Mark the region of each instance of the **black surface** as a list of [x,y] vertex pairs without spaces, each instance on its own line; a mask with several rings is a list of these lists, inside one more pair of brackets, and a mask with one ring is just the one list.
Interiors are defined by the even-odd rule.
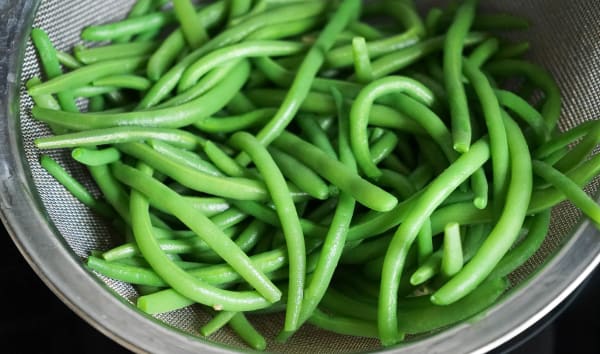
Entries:
[[[35,274],[20,254],[4,230],[0,227],[0,276],[2,283],[0,290],[0,303],[2,307],[0,318],[0,353],[76,353],[85,354],[106,353],[117,354],[129,352],[104,336],[82,320],[63,304],[42,282]],[[550,354],[555,353],[570,353],[585,354],[600,353],[600,271],[596,271],[590,279],[566,302],[536,326],[493,353],[527,354],[534,353]]]

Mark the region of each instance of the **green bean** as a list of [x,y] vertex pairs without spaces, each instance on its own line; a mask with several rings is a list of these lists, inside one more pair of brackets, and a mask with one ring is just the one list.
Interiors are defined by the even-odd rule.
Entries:
[[102,111],[105,109],[106,105],[106,101],[104,97],[105,96],[99,95],[98,96],[94,96],[89,98],[88,103],[88,111],[93,112],[97,112]]
[[[61,107],[58,101],[51,95],[39,95],[32,98],[36,105],[44,108],[56,110],[60,110]],[[56,134],[61,134],[66,132],[66,130],[58,125],[49,124],[51,131]],[[27,81],[26,86],[28,88],[40,84],[41,80],[37,77],[33,77]]]
[[368,83],[373,80],[373,76],[370,57],[369,56],[366,42],[364,37],[355,37],[352,41],[352,45],[354,61],[355,75],[357,77],[357,81],[361,83]]
[[329,186],[322,180],[320,176],[293,157],[273,147],[269,147],[269,151],[283,174],[287,178],[301,190],[307,193],[316,199],[325,200],[329,195]]
[[442,274],[447,277],[451,277],[460,271],[463,266],[463,254],[461,242],[460,225],[457,223],[450,223],[445,226],[444,234],[443,251],[442,261],[440,270]]
[[512,43],[502,44],[498,51],[493,58],[497,59],[506,59],[517,58],[525,54],[530,48],[530,42],[518,42],[516,43]]
[[[132,192],[131,201],[132,222],[135,236],[141,252],[161,277],[183,295],[196,300],[207,301],[210,306],[220,305],[224,307],[234,298],[221,296],[217,299],[208,299],[190,288],[190,275],[175,270],[173,266],[158,256],[162,253],[153,240],[150,249],[141,248],[148,244],[152,238],[148,230],[150,221],[147,217],[147,200],[140,193],[146,195],[151,199],[163,199],[163,206],[201,237],[208,245],[228,263],[261,294],[266,296],[259,301],[264,306],[264,299],[270,302],[278,301],[281,293],[277,288],[264,274],[253,265],[251,261],[232,240],[226,237],[218,227],[203,215],[196,212],[189,202],[149,176],[130,167],[116,163],[113,169],[116,178],[129,185],[136,188],[139,192]],[[160,268],[150,260],[154,257],[159,258]],[[175,282],[169,282],[171,276],[176,277]],[[142,247],[142,241],[147,243]],[[234,306],[230,310],[237,310]]]
[[242,167],[232,158],[228,155],[215,144],[208,140],[204,146],[204,151],[207,156],[213,163],[217,168],[227,175],[233,177],[243,177],[248,176],[248,172]]
[[220,311],[207,323],[201,327],[199,331],[201,335],[205,336],[209,336],[213,334],[226,325],[238,312],[228,311]]
[[173,107],[190,101],[200,96],[211,89],[228,75],[229,75],[236,66],[240,64],[238,61],[231,60],[208,73],[207,75],[202,78],[193,86],[184,92],[172,97],[155,107],[160,108]]
[[489,187],[487,179],[484,169],[480,169],[474,173],[471,179],[471,188],[473,191],[474,196],[473,200],[473,204],[476,208],[481,209],[486,209],[488,202],[488,195]]
[[365,22],[357,21],[352,22],[348,25],[348,29],[357,35],[363,37],[367,40],[376,40],[381,39],[385,36],[380,30],[373,26]]
[[109,164],[116,161],[120,160],[120,153],[117,149],[110,147],[112,148],[101,149],[103,150],[88,149],[79,147],[72,151],[71,156],[77,161],[86,165],[93,166]]
[[[175,310],[190,305],[193,301],[184,297],[172,289],[166,289],[159,292],[138,298],[137,305],[141,310],[149,314],[161,313]],[[223,284],[238,281],[241,279],[238,273],[233,270],[230,266],[226,264],[210,266],[196,270],[190,273],[199,278],[203,279],[210,284]],[[263,271],[268,273],[280,268],[287,263],[287,254],[285,248],[281,248],[250,257],[253,263]]]
[[[158,245],[163,252],[169,255],[184,254],[188,254],[205,251],[209,248],[207,244],[201,240],[197,239],[192,242],[191,240],[178,240],[158,239]],[[129,258],[140,254],[140,251],[138,247],[135,243],[125,243],[102,253],[102,259],[109,262],[119,261],[120,260]],[[160,232],[155,235],[162,235]]]
[[456,16],[449,29],[444,44],[444,81],[449,100],[449,105],[452,124],[452,132],[455,150],[461,153],[468,151],[471,144],[471,131],[470,116],[465,89],[461,80],[463,63],[462,56],[465,38],[473,22],[478,0],[466,0],[457,11]]
[[183,130],[163,128],[133,127],[120,127],[100,129],[94,129],[80,132],[61,134],[61,135],[38,138],[33,141],[38,149],[49,149],[73,147],[85,147],[128,142],[139,141],[150,139],[166,142],[174,146],[190,150],[205,144],[205,140],[195,135]]
[[229,28],[213,38],[204,45],[188,54],[162,76],[148,92],[139,104],[137,108],[147,108],[155,105],[161,101],[176,86],[187,67],[207,53],[215,49],[238,42],[249,34],[258,29],[269,25],[291,21],[289,20],[311,17],[320,13],[324,9],[325,4],[318,2],[312,2],[307,4],[284,6],[269,12],[268,14],[261,14],[250,18],[233,27]]
[[190,151],[184,150],[166,142],[152,139],[148,143],[154,150],[177,163],[194,169],[203,173],[215,176],[221,176],[223,175],[219,169],[209,162],[203,159],[195,153]]
[[264,109],[259,109],[235,116],[219,117],[209,117],[197,121],[192,124],[201,131],[211,133],[228,133],[246,129],[261,125],[274,115],[276,108],[262,108]]
[[414,204],[395,233],[386,254],[383,267],[378,310],[378,324],[380,339],[385,346],[397,342],[397,315],[395,311],[397,300],[398,286],[401,276],[403,266],[409,249],[426,219],[430,216],[434,210],[446,197],[489,159],[489,146],[486,141],[481,140],[471,146],[468,152],[462,155],[433,181],[429,185],[427,189],[417,197]]
[[135,284],[152,286],[163,287],[167,284],[152,270],[115,262],[109,262],[100,258],[92,256],[89,256],[86,261],[86,266],[91,269],[110,278],[120,280],[131,284]]
[[260,143],[258,139],[247,133],[237,132],[230,139],[231,143],[249,155],[263,177],[270,195],[276,207],[276,211],[280,220],[288,250],[289,264],[289,287],[284,331],[294,331],[299,325],[301,305],[303,296],[306,268],[306,252],[302,230],[295,206],[291,197],[283,176],[266,149]]
[[425,105],[417,100],[404,94],[395,95],[396,104],[396,108],[402,113],[414,119],[438,145],[449,162],[455,161],[457,154],[452,148],[452,137],[450,132],[441,118]]
[[[415,63],[433,53],[443,48],[446,36],[440,36],[424,40],[386,55],[380,57],[372,62],[372,69],[374,78],[380,78],[386,75],[394,73]],[[464,44],[466,46],[478,43],[485,39],[487,35],[476,32],[471,32],[465,37]]]
[[[270,225],[280,228],[281,226],[278,216],[272,209],[256,202],[248,201],[240,201],[232,202],[237,208],[250,215]],[[300,222],[303,233],[308,237],[319,239],[325,235],[326,231],[326,227],[315,223],[309,220],[301,217]]]
[[128,143],[124,144],[120,144],[116,147],[127,154],[143,161],[162,173],[170,177],[181,184],[196,191],[209,193],[215,196],[244,200],[263,200],[267,198],[267,192],[263,183],[256,180],[244,178],[216,176],[206,174],[179,162],[173,160],[168,157],[157,152],[147,145],[138,143]]
[[[396,129],[418,134],[423,134],[423,129],[412,119],[388,107],[382,105],[374,104],[371,108],[369,119],[370,125]],[[329,94],[310,92],[300,107],[300,112],[323,114],[333,114],[335,111],[335,105]],[[274,106],[280,106],[285,94],[283,91],[270,89],[254,89],[246,92],[249,98],[254,102],[261,106],[273,107]]]
[[332,158],[337,159],[337,154],[334,149],[327,134],[318,124],[315,120],[310,117],[303,116],[297,118],[296,122],[300,127],[305,137],[313,144],[322,150],[326,153]]
[[[273,141],[287,126],[291,121],[308,94],[313,80],[325,59],[325,53],[333,46],[336,37],[347,25],[352,19],[356,18],[360,8],[360,1],[356,0],[346,0],[340,6],[332,17],[320,33],[318,38],[306,54],[300,66],[297,71],[297,75],[292,84],[283,102],[275,116],[257,133],[257,139],[263,144],[267,145]],[[247,158],[241,157],[237,161],[245,162]]]
[[245,40],[258,39],[266,40],[273,39],[277,39],[295,37],[305,33],[315,27],[322,22],[323,19],[319,16],[315,16],[313,17],[305,18],[284,23],[279,23],[258,29],[249,35]]
[[417,239],[418,259],[420,265],[429,257],[430,257],[433,252],[433,237],[431,227],[431,220],[426,220],[417,235]]
[[[174,108],[168,108],[139,112],[113,113],[109,114],[103,113],[75,113],[59,112],[36,107],[31,110],[34,117],[42,121],[60,124],[71,129],[82,130],[97,128],[105,128],[119,126],[147,126],[167,128],[175,128],[187,125],[195,121],[211,115],[223,108],[229,99],[243,84],[249,72],[249,64],[237,66],[230,75],[212,89],[205,94],[187,103]],[[32,88],[32,90],[43,85],[42,84]],[[94,64],[87,67],[91,67],[99,64]],[[70,74],[65,74],[64,77]]]
[[57,58],[60,63],[61,64],[65,67],[69,69],[76,69],[81,67],[82,65],[74,56],[66,52],[57,50],[56,53]]
[[491,153],[492,171],[493,187],[492,185],[494,200],[497,203],[501,203],[505,194],[507,183],[507,178],[509,167],[509,156],[506,130],[504,130],[501,107],[491,85],[483,72],[471,63],[468,59],[464,59],[462,67],[467,78],[470,82],[479,98],[490,141]]
[[172,12],[156,12],[137,17],[125,19],[121,21],[103,25],[89,26],[83,29],[81,33],[81,39],[88,41],[100,41],[116,39],[121,37],[134,35],[160,28],[176,19]]
[[574,148],[569,151],[569,153],[559,160],[554,166],[558,171],[567,172],[569,171],[581,163],[589,153],[593,152],[596,147],[600,142],[600,124],[595,124],[592,128],[586,135]]
[[180,25],[183,34],[187,42],[191,48],[198,48],[208,40],[208,35],[204,26],[204,25],[196,14],[193,4],[190,0],[173,0],[173,9],[176,17]]
[[462,270],[431,296],[431,300],[434,304],[445,305],[455,302],[469,293],[488,276],[495,266],[506,253],[519,235],[519,231],[527,213],[527,207],[530,201],[532,192],[532,185],[531,160],[528,147],[524,137],[517,124],[508,117],[505,117],[504,123],[508,138],[508,144],[510,153],[511,165],[510,181],[507,190],[505,205],[493,229],[487,239],[473,258]]
[[53,177],[69,191],[75,198],[95,212],[101,215],[109,218],[113,216],[112,210],[103,202],[94,198],[88,190],[75,179],[61,166],[53,159],[46,155],[41,155],[40,162],[41,166]]
[[531,217],[533,219],[528,232],[526,238],[508,252],[493,270],[489,277],[491,278],[507,276],[524,263],[537,251],[542,244],[548,232],[550,223],[551,210],[549,209]]
[[354,173],[339,161],[332,159],[319,149],[312,145],[304,141],[291,133],[285,131],[272,143],[275,147],[295,157],[343,191],[350,194],[360,203],[374,210],[381,211],[386,211],[390,210],[396,206],[397,200],[395,197],[376,186],[361,178],[358,174]]
[[37,86],[31,87],[28,91],[30,95],[34,96],[44,94],[53,94],[88,84],[101,77],[117,74],[124,74],[132,72],[138,68],[145,62],[145,58],[141,57],[131,57],[133,58],[109,60],[85,66],[60,76],[54,78]]
[[[398,18],[401,23],[405,26],[406,31],[400,34],[373,41],[367,43],[367,49],[370,58],[376,58],[380,56],[403,48],[413,44],[419,40],[425,33],[425,28],[414,6],[408,2],[386,2],[386,10],[392,16]],[[327,66],[336,68],[351,65],[353,61],[352,48],[351,44],[332,49],[327,55]]]
[[443,10],[437,7],[433,7],[428,11],[424,21],[427,35],[430,37],[434,35],[438,32],[438,28],[441,20],[444,14]]
[[543,159],[575,142],[585,136],[590,131],[597,129],[595,126],[600,124],[600,122],[596,120],[593,120],[584,122],[573,128],[556,135],[551,139],[534,151],[534,156],[538,159]]
[[[148,78],[154,81],[158,80],[173,62],[179,53],[181,53],[185,46],[185,39],[181,29],[176,29],[165,39],[148,60],[147,73]],[[197,18],[208,30],[226,17],[226,1],[217,1],[204,7],[197,12]]]
[[86,86],[81,86],[74,89],[70,91],[74,97],[93,98],[100,95],[110,94],[118,92],[118,87],[104,86],[98,86],[84,85]]
[[535,159],[532,163],[533,167],[533,172],[551,184],[560,191],[597,225],[600,225],[600,206],[577,185],[577,184],[555,168],[545,163]]
[[552,132],[555,128],[560,116],[561,100],[560,91],[556,83],[550,74],[542,68],[531,63],[520,60],[508,59],[491,62],[484,67],[490,74],[504,76],[519,74],[526,76],[532,83],[540,87],[545,92],[545,100],[542,106],[541,113],[544,118],[548,131]]
[[393,188],[396,193],[401,197],[406,199],[413,195],[416,191],[416,190],[412,182],[405,176],[397,172],[391,170],[385,169],[381,169],[382,174],[379,180],[379,183]]
[[304,49],[304,45],[300,43],[285,41],[272,41],[263,40],[259,41],[248,41],[223,47],[210,52],[205,55],[195,62],[188,66],[182,75],[178,85],[178,91],[183,92],[193,86],[200,77],[216,67],[230,60],[238,60],[244,58],[260,56],[276,56],[291,55],[299,52]]
[[370,323],[356,319],[345,317],[328,315],[316,308],[308,320],[311,324],[320,328],[344,335],[350,335],[360,337],[366,337],[377,338],[377,330],[376,326]]
[[123,59],[146,56],[153,53],[158,46],[158,43],[149,41],[151,42],[137,42],[116,44],[87,48],[83,46],[74,46],[74,56],[82,63],[87,65],[110,60]]
[[350,125],[352,149],[356,157],[357,162],[363,172],[368,176],[372,178],[380,177],[381,173],[377,166],[371,161],[366,133],[369,117],[369,112],[373,103],[377,97],[385,95],[394,92],[399,92],[406,93],[429,104],[433,103],[433,94],[425,87],[418,82],[409,78],[396,76],[390,76],[373,82],[365,87],[358,96],[354,102],[350,114]]
[[116,75],[106,77],[96,80],[92,84],[95,86],[109,86],[121,88],[131,89],[143,91],[149,88],[151,84],[149,80],[144,77],[133,75]]
[[[153,0],[137,0],[127,15],[127,18],[132,18],[141,16],[152,12],[154,5]],[[124,37],[117,38],[112,41],[115,43],[121,43],[130,42],[132,36],[122,36]]]
[[370,152],[371,161],[375,164],[377,164],[393,153],[395,149],[398,144],[398,139],[397,135],[392,132],[386,131],[382,137],[372,144]]
[[468,58],[469,62],[475,67],[479,68],[487,61],[498,51],[500,43],[498,39],[493,37],[488,39],[483,42],[472,51]]
[[252,348],[256,350],[264,350],[266,347],[266,341],[262,335],[258,332],[255,329],[246,318],[243,313],[239,312],[230,320],[229,324],[232,329]]
[[230,7],[229,20],[231,21],[236,18],[244,15],[248,13],[251,9],[252,5],[252,1],[250,0],[234,0],[230,1]]
[[434,252],[427,258],[423,261],[419,267],[412,274],[410,278],[410,283],[415,286],[421,285],[439,273],[441,269],[442,260],[443,256],[443,250],[439,250]]
[[[31,32],[31,38],[38,52],[41,64],[48,79],[50,80],[54,78],[61,77],[63,73],[60,66],[56,50],[46,32],[35,27]],[[57,95],[58,102],[63,110],[72,112],[76,112],[78,111],[73,94],[67,91],[66,92],[62,92]],[[34,89],[35,85],[31,87],[27,89]],[[43,83],[38,84],[42,85]]]
[[519,96],[509,91],[503,90],[495,90],[495,93],[501,105],[515,112],[517,116],[527,123],[533,130],[535,134],[537,143],[540,144],[544,143],[550,139],[550,132],[548,131],[542,115],[525,100]]

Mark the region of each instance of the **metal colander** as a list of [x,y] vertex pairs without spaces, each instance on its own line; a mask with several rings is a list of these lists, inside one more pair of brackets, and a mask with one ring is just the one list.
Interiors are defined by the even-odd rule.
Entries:
[[[41,1],[0,1],[0,117],[0,136],[5,143],[0,148],[0,204],[4,222],[20,250],[47,285],[69,306],[98,329],[126,347],[139,352],[226,352],[248,349],[234,334],[225,329],[206,339],[198,337],[198,328],[209,318],[195,307],[153,317],[138,312],[133,304],[137,294],[134,288],[126,284],[99,276],[85,269],[81,263],[91,250],[110,248],[120,242],[119,236],[111,235],[104,223],[63,189],[38,165],[39,153],[33,145],[33,138],[49,135],[47,127],[33,120],[29,114],[32,103],[22,84],[28,77],[41,76],[36,57],[28,37],[32,24],[46,30],[57,47],[66,50],[79,42],[79,34],[83,26],[105,22],[123,17],[133,1],[55,0]],[[376,340],[336,335],[306,325],[285,345],[270,340],[267,351],[293,353],[339,353],[380,351],[401,352],[485,352],[512,338],[548,313],[580,284],[600,260],[600,244],[597,233],[573,206],[565,202],[554,209],[550,234],[540,251],[525,265],[511,275],[512,288],[497,305],[475,319],[435,334],[412,339],[398,347],[383,349]],[[560,129],[566,130],[580,123],[600,116],[600,10],[596,0],[527,0],[494,2],[482,1],[484,10],[504,11],[527,17],[533,23],[530,30],[509,35],[532,42],[530,59],[550,70],[558,82],[564,98]],[[274,338],[282,324],[282,317],[255,317],[250,319],[267,338]],[[84,170],[61,151],[53,151],[52,155],[94,191],[94,186]],[[586,189],[595,196],[600,182],[596,179]],[[444,1],[419,1],[419,7],[426,8]]]

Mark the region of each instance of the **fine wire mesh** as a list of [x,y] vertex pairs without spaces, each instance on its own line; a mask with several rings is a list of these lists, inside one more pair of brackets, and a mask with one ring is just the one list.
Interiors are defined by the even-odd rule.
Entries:
[[[483,12],[502,11],[520,15],[529,19],[532,24],[530,29],[510,36],[530,41],[532,49],[528,58],[549,70],[557,80],[563,96],[563,108],[559,128],[566,130],[584,121],[600,117],[600,40],[600,8],[595,0],[529,0],[496,2],[482,1]],[[104,250],[121,242],[121,237],[112,233],[105,223],[77,201],[40,167],[39,161],[40,153],[33,144],[34,138],[50,135],[48,128],[31,118],[32,101],[22,86],[20,98],[21,128],[27,161],[40,198],[52,223],[77,255],[83,259],[93,250]],[[58,49],[67,50],[80,42],[79,33],[84,26],[111,21],[125,16],[133,1],[96,1],[92,0],[72,1],[42,1],[33,24],[47,31]],[[285,345],[269,340],[268,349],[274,352],[313,352],[317,353],[350,352],[365,352],[380,348],[377,340],[336,335],[307,325]],[[526,279],[557,250],[563,245],[580,221],[581,213],[566,201],[553,210],[553,220],[549,236],[538,253],[526,264],[510,276],[515,285]],[[178,329],[195,334],[208,317],[194,306],[155,317]],[[97,192],[85,169],[72,161],[66,150],[47,152],[92,190]],[[277,316],[250,318],[265,338],[274,338],[281,327],[283,317]],[[22,69],[23,82],[34,76],[41,76],[34,50],[28,42]],[[138,293],[132,286],[100,276],[103,281],[118,294],[133,303]],[[228,344],[235,348],[247,348],[230,330],[224,329],[211,336],[207,340]],[[425,9],[435,5],[446,5],[445,1],[426,0],[418,2],[420,8]],[[595,196],[600,180],[596,179],[585,190]]]

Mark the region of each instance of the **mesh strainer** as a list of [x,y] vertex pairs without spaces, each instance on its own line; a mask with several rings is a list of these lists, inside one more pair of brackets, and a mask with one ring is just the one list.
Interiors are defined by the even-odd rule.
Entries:
[[[155,317],[139,313],[132,304],[136,291],[126,284],[97,276],[82,267],[82,259],[95,249],[107,249],[116,241],[104,224],[60,187],[39,165],[32,139],[49,133],[46,127],[31,119],[29,113],[32,103],[21,84],[22,80],[40,74],[34,52],[27,38],[32,24],[45,29],[59,49],[67,49],[76,44],[82,26],[104,22],[124,16],[132,1],[57,1],[0,1],[0,66],[0,137],[5,143],[0,148],[0,203],[4,223],[25,257],[50,288],[75,311],[101,331],[126,347],[139,352],[228,352],[247,348],[232,334],[224,330],[207,339],[197,339],[197,330],[207,317],[194,307]],[[485,352],[512,338],[548,313],[580,284],[600,260],[600,244],[597,233],[588,223],[580,221],[581,214],[570,204],[564,203],[554,209],[551,233],[541,250],[525,265],[511,275],[512,289],[498,304],[478,318],[438,333],[415,339],[386,351],[395,352]],[[520,34],[532,43],[531,59],[549,69],[557,80],[565,98],[560,128],[564,130],[584,121],[600,116],[600,23],[600,8],[595,0],[529,0],[496,2],[482,0],[484,8],[521,14],[532,20],[532,29]],[[271,341],[267,349],[274,352],[368,352],[382,350],[377,340],[346,337],[323,332],[307,325],[286,346]],[[273,338],[281,327],[282,317],[252,319],[266,337]],[[85,172],[58,151],[52,156],[67,165],[76,177],[85,179]],[[599,183],[598,178],[586,190],[595,195]],[[419,1],[419,6],[426,8],[442,1]]]

